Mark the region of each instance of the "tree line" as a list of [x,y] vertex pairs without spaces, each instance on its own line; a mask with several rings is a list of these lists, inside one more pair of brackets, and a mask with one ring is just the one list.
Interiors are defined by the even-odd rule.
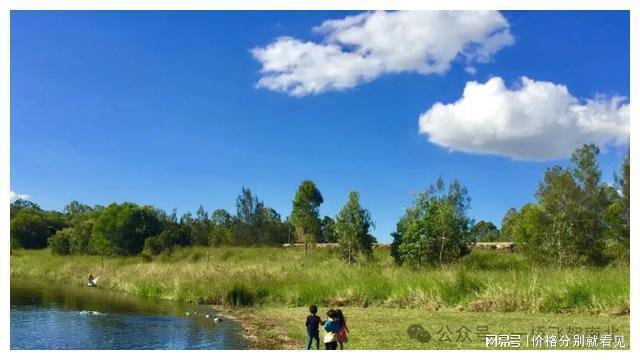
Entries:
[[553,166],[546,170],[535,194],[536,201],[526,204],[519,210],[509,208],[499,229],[489,221],[474,222],[466,215],[471,203],[466,188],[455,179],[447,188],[441,178],[425,191],[415,195],[413,204],[401,218],[392,237],[391,254],[398,264],[407,263],[416,266],[427,264],[433,265],[455,261],[469,252],[469,245],[475,242],[493,241],[512,242],[533,262],[562,266],[603,265],[614,262],[629,263],[630,235],[630,153],[624,160],[613,184],[603,183],[597,157],[599,150],[594,144],[585,144],[574,151],[568,167]]
[[49,246],[52,252],[59,255],[82,254],[129,256],[141,254],[151,256],[170,251],[177,246],[214,246],[231,245],[238,246],[279,245],[293,242],[310,243],[339,243],[345,257],[349,263],[358,255],[371,255],[371,245],[377,241],[368,231],[374,225],[367,211],[360,206],[358,192],[350,192],[346,204],[335,219],[328,216],[320,218],[319,207],[323,201],[322,196],[312,181],[306,180],[300,185],[293,202],[292,216],[282,219],[276,210],[267,206],[247,188],[243,188],[236,200],[236,211],[234,216],[224,209],[218,209],[209,214],[201,205],[194,215],[188,211],[178,218],[176,208],[170,215],[161,209],[128,202],[117,204],[91,206],[74,201],[67,204],[62,212],[42,210],[37,204],[21,198],[11,204],[11,248],[39,249]]
[[560,266],[575,265],[602,265],[617,261],[628,263],[630,258],[630,153],[622,162],[619,173],[614,174],[614,184],[609,184],[602,181],[597,157],[599,150],[595,145],[589,144],[578,148],[571,157],[571,165],[567,167],[554,166],[547,169],[536,191],[536,201],[525,205],[520,210],[510,209],[503,219],[499,238],[503,241],[510,241],[519,245],[523,253],[536,262],[553,263]]
[[[525,205],[520,210],[509,209],[503,219],[500,230],[490,221],[475,222],[468,214],[471,202],[467,189],[457,179],[446,185],[442,178],[422,192],[414,194],[413,202],[400,219],[392,235],[391,254],[396,263],[413,266],[434,265],[452,262],[469,253],[471,243],[500,241],[513,242],[531,261],[560,265],[602,265],[616,261],[629,262],[630,240],[630,155],[626,156],[613,185],[602,182],[597,156],[600,151],[594,144],[580,146],[573,154],[570,167],[553,166],[546,170],[536,192],[536,201]],[[158,208],[128,203],[90,206],[74,201],[65,206],[64,211],[43,211],[36,203],[20,199],[11,204],[11,248],[41,248],[49,246],[55,254],[144,255],[152,256],[171,251],[175,246],[243,246],[303,243],[307,253],[310,243],[338,243],[337,252],[349,263],[370,259],[376,239],[370,232],[374,225],[371,215],[360,203],[359,192],[348,193],[347,201],[335,218],[326,216],[320,219],[319,208],[325,200],[313,181],[305,180],[299,186],[292,202],[291,216],[284,219],[247,188],[243,188],[236,200],[236,211],[233,215],[224,209],[218,209],[209,214],[201,205],[193,216],[189,211],[178,218],[176,210],[169,214]]]

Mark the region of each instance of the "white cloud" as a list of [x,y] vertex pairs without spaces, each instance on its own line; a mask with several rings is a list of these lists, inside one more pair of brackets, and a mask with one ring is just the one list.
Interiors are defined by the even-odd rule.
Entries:
[[475,62],[486,62],[501,48],[513,43],[508,21],[497,11],[404,11],[392,12],[376,11],[324,22],[313,30],[324,36],[323,43],[303,41],[289,37],[282,37],[264,47],[257,47],[251,50],[252,55],[262,63],[261,78],[256,86],[297,96],[316,94],[332,90],[341,90],[354,87],[360,83],[370,81],[386,73],[415,72],[422,74],[441,74],[447,72],[454,61],[461,58],[468,65]]
[[475,67],[471,66],[468,66],[464,68],[464,71],[472,75],[475,75],[477,71]]
[[495,77],[483,84],[473,81],[467,83],[461,98],[450,104],[437,103],[419,117],[419,132],[427,135],[432,143],[454,150],[473,153],[504,155],[517,160],[545,160],[567,158],[580,144],[592,142],[602,147],[612,144],[619,145],[628,143],[630,127],[629,106],[624,97],[607,97],[600,95],[588,100],[580,100],[570,94],[566,86],[543,81],[537,81],[522,77],[517,87],[513,89],[507,88],[501,78]]
[[10,191],[10,203],[12,203],[18,200],[18,199],[22,199],[26,200],[30,198],[30,195],[22,194],[18,194],[12,191]]

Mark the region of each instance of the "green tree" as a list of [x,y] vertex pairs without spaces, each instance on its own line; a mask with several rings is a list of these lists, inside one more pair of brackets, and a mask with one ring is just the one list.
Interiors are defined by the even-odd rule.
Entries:
[[259,237],[259,243],[268,245],[281,244],[286,243],[288,239],[288,226],[281,221],[281,216],[273,209],[269,207],[264,207],[261,212],[261,219],[259,223],[259,229],[258,233]]
[[11,248],[41,248],[47,246],[47,239],[51,234],[50,230],[40,215],[32,212],[21,211],[16,215],[13,218],[10,223],[10,228]]
[[[583,264],[603,265],[608,261],[605,251],[605,238],[615,232],[616,216],[611,216],[618,212],[616,204],[620,197],[614,188],[601,182],[601,173],[597,159],[599,150],[594,144],[586,144],[576,149],[571,158],[571,166],[567,168],[556,166],[548,168],[536,192],[537,204],[527,204],[518,212],[510,210],[504,218],[500,236],[503,241],[510,239],[519,244],[524,253],[530,258],[539,262],[555,263],[560,266]],[[623,181],[617,183],[620,190],[623,186]]]
[[349,265],[360,253],[371,257],[374,238],[369,234],[369,230],[373,225],[369,212],[360,205],[358,192],[353,191],[348,194],[347,202],[337,215],[335,226],[335,231],[338,243],[342,254],[347,260]]
[[397,265],[401,265],[403,262],[403,258],[402,254],[400,250],[400,246],[402,243],[402,238],[401,234],[396,231],[395,231],[391,233],[392,238],[392,242],[390,246],[390,254],[394,260],[394,261]]
[[38,204],[35,203],[25,199],[19,198],[10,204],[10,218],[12,219],[15,215],[21,211],[26,209],[30,209],[36,211],[42,211]]
[[105,255],[134,255],[140,253],[143,249],[146,238],[159,234],[162,230],[162,224],[151,207],[139,207],[138,205],[131,203],[114,204],[114,203],[105,208],[97,219],[93,228],[92,247],[98,254]]
[[577,211],[581,217],[577,219],[576,228],[578,237],[576,247],[581,262],[599,265],[604,264],[605,260],[603,255],[605,223],[605,209],[610,205],[611,201],[608,185],[601,182],[601,173],[597,159],[599,148],[593,144],[586,144],[575,150],[571,157],[573,177],[581,191]]
[[259,242],[260,236],[259,232],[262,224],[264,204],[257,196],[253,195],[250,189],[243,187],[241,193],[236,200],[236,215],[234,221],[233,233],[234,243],[240,245],[244,245],[255,244]]
[[591,264],[600,265],[605,263],[606,259],[604,252],[605,210],[609,205],[615,195],[610,186],[601,183],[601,173],[597,162],[598,148],[592,144],[580,146],[571,157],[571,167],[565,168],[554,166],[545,171],[544,178],[539,185],[536,195],[542,214],[539,218],[543,228],[538,231],[545,233],[543,243],[539,244],[539,249],[529,248],[530,256],[553,262],[561,266],[577,264]]
[[188,246],[191,242],[189,228],[174,222],[165,223],[164,229],[157,235],[146,238],[144,245],[144,252],[150,255],[157,255],[164,252],[170,252],[177,246]]
[[313,182],[309,180],[305,180],[300,185],[294,197],[291,219],[296,231],[296,237],[305,244],[305,254],[307,254],[309,244],[317,242],[320,234],[319,206],[324,202],[322,195]]
[[541,206],[533,203],[528,203],[522,207],[520,211],[514,213],[510,220],[510,225],[511,233],[510,240],[518,245],[520,250],[529,258],[537,262],[547,262],[551,259],[555,259],[557,254],[566,254],[568,249],[566,244],[557,241],[551,242],[548,237],[553,231],[551,221],[545,214]]
[[335,232],[335,222],[332,218],[328,216],[324,216],[321,222],[321,235],[320,242],[325,243],[337,243],[337,238]]
[[71,233],[69,246],[69,250],[70,254],[90,254],[94,252],[91,248],[91,240],[93,229],[94,224],[95,226],[95,219],[90,218],[82,222],[78,222],[71,227]]
[[29,206],[27,207],[22,207],[13,217],[10,222],[10,243],[12,248],[16,248],[37,249],[46,247],[48,238],[68,225],[65,218],[61,213],[53,211],[42,211],[37,208]]
[[297,242],[296,238],[296,234],[294,230],[294,227],[292,223],[291,218],[290,216],[287,216],[283,222],[283,226],[287,229],[287,239],[285,243],[292,244]]
[[436,184],[431,186],[428,190],[415,195],[413,206],[407,209],[405,213],[398,223],[394,235],[394,254],[398,263],[408,263],[415,266],[420,266],[424,264],[438,264],[450,262],[457,259],[468,251],[467,245],[471,221],[467,215],[470,204],[470,199],[465,188],[455,179],[446,191],[443,180],[439,178]]
[[260,200],[257,196],[253,195],[250,189],[242,187],[241,194],[237,197],[236,204],[236,218],[241,222],[245,224],[257,224],[260,219],[261,213],[264,207],[264,202]]
[[54,254],[61,255],[66,255],[70,254],[70,246],[73,228],[66,228],[56,232],[53,236],[49,237],[48,242],[50,249]]
[[180,217],[180,223],[186,225],[190,226],[193,222],[194,220],[193,216],[191,212],[187,211]]
[[628,263],[630,259],[630,154],[629,151],[621,166],[620,174],[615,174],[615,191],[612,197],[612,201],[605,211],[606,232],[607,244],[606,248],[609,257],[615,260],[620,260]]
[[97,217],[93,211],[79,214],[72,218],[70,227],[59,230],[51,237],[49,238],[48,243],[52,251],[53,252],[59,255],[76,254],[92,254],[91,241],[93,227]]
[[504,242],[515,242],[513,236],[513,227],[516,220],[518,216],[518,211],[514,208],[510,208],[506,213],[503,218],[500,230],[499,241]]
[[471,236],[470,240],[475,243],[480,242],[494,242],[498,241],[500,236],[500,232],[497,228],[492,222],[482,220],[477,223],[471,228]]
[[233,220],[231,215],[224,209],[217,209],[212,213],[211,218],[211,226],[210,235],[211,243],[216,246],[226,244],[230,244],[232,237],[232,232]]
[[209,245],[210,226],[210,222],[207,213],[202,205],[196,210],[196,218],[190,222],[191,232],[191,240],[194,245],[206,246]]
[[580,233],[579,222],[584,219],[580,204],[581,198],[581,191],[574,179],[569,169],[564,169],[558,165],[546,170],[543,181],[539,185],[537,193],[538,202],[543,213],[542,216],[545,220],[541,222],[539,232],[544,230],[545,235],[538,249],[531,248],[529,252],[532,256],[535,252],[542,254],[547,261],[555,261],[559,266],[578,263],[578,245]]
[[64,208],[64,213],[69,215],[73,217],[74,216],[81,213],[84,213],[93,211],[92,207],[88,205],[80,203],[79,202],[74,200],[67,204]]

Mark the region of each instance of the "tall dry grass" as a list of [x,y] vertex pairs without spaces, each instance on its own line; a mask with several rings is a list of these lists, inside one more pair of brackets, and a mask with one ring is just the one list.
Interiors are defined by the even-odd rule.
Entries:
[[104,270],[99,256],[54,256],[47,250],[14,251],[11,257],[11,276],[28,277],[83,285],[88,274],[100,275],[100,286],[143,296],[171,299],[185,302],[237,306],[266,305],[305,306],[314,303],[324,306],[341,306],[443,309],[508,312],[515,311],[533,312],[626,313],[629,308],[629,269],[625,265],[600,268],[570,268],[536,267],[519,254],[475,251],[455,264],[437,268],[413,269],[394,265],[387,249],[377,249],[372,259],[348,266],[329,249],[312,249],[306,257],[301,249],[224,247],[220,248],[185,248],[151,259],[137,257],[104,259]]

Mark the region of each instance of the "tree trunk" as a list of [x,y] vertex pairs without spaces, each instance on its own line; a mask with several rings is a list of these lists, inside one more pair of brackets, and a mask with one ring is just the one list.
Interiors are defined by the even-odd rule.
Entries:
[[444,246],[444,242],[445,238],[443,237],[441,237],[441,248],[439,256],[439,261],[442,265],[442,258]]

